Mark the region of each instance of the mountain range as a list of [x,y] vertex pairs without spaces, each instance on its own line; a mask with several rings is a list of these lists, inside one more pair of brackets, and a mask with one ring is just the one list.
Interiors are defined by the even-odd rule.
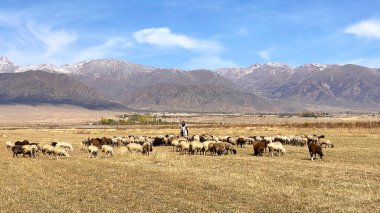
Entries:
[[380,105],[380,69],[376,69],[353,65],[339,65],[307,64],[297,67],[279,63],[255,64],[246,68],[222,68],[213,71],[207,70],[196,70],[188,71],[176,69],[163,69],[130,63],[125,61],[105,59],[87,61],[59,66],[47,64],[24,66],[18,66],[9,61],[6,57],[0,57],[0,104],[25,103],[39,104],[37,103],[70,104],[91,108],[130,108],[139,110],[190,112],[289,112],[309,110],[377,110]]

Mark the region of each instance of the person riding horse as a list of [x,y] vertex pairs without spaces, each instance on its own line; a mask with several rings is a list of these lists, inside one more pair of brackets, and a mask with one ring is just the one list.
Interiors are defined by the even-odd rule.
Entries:
[[185,121],[182,121],[181,125],[180,126],[181,130],[180,131],[180,136],[183,137],[187,137],[189,135],[188,132],[188,128],[186,124],[185,125]]

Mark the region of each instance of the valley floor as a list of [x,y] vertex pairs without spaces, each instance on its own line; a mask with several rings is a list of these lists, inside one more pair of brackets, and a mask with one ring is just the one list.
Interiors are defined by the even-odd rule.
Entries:
[[[380,212],[380,128],[368,129],[266,127],[245,127],[193,128],[191,134],[240,135],[308,134],[315,133],[324,134],[335,143],[335,148],[325,148],[325,160],[310,161],[306,147],[285,146],[287,152],[284,157],[270,157],[266,154],[262,157],[253,157],[250,144],[238,149],[238,155],[217,156],[183,155],[172,151],[171,147],[154,147],[152,155],[129,154],[125,148],[116,148],[116,155],[108,159],[101,156],[95,159],[89,159],[85,150],[81,148],[81,140],[90,137],[106,136],[149,135],[176,134],[178,129],[163,128],[131,129],[78,129],[74,128],[58,129],[34,129],[4,128],[0,129],[0,169],[1,173],[0,186],[0,212],[188,212]],[[41,157],[35,158],[13,158],[11,152],[6,149],[5,141],[13,141],[27,139],[34,142],[48,143],[53,140],[67,141],[74,145],[74,151],[70,153],[70,159],[58,160]]]

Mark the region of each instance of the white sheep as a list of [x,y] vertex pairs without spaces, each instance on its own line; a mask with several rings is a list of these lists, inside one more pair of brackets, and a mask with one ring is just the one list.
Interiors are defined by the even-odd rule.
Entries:
[[69,155],[65,149],[61,147],[54,147],[52,151],[52,152],[56,158],[57,159],[61,159],[61,157],[68,159],[69,157]]
[[91,145],[88,147],[89,157],[89,158],[96,157],[97,157],[98,151],[99,153],[99,148],[97,146]]
[[34,156],[33,151],[30,145],[23,145],[22,147],[23,157],[25,157],[28,153],[30,157],[33,157]]
[[136,152],[138,152],[142,153],[143,151],[142,145],[141,145],[137,143],[131,143],[127,145],[127,148],[131,154],[134,152],[138,153]]
[[327,147],[334,148],[334,144],[328,139],[322,138],[320,140],[321,146],[326,148]]
[[237,144],[236,139],[235,137],[228,137],[227,140],[227,142],[232,144],[235,145]]
[[265,136],[264,138],[263,136],[263,140],[268,142],[269,143],[274,142],[274,137]]
[[122,140],[123,145],[125,145],[126,147],[127,144],[134,143],[134,139],[135,140],[133,136],[128,136],[130,137],[123,137]]
[[193,154],[194,156],[195,152],[199,153],[197,152],[201,153],[204,150],[203,143],[202,143],[198,141],[192,141],[191,143],[190,141],[189,148],[189,154]]
[[135,139],[135,143],[138,143],[142,145],[146,140],[147,139],[143,136],[138,137],[140,138]]
[[281,142],[277,141],[273,142],[272,142],[268,144],[269,154],[270,152],[273,158],[273,153],[275,150],[278,154],[278,156],[283,155],[286,151]]
[[219,138],[216,136],[212,135],[211,137],[212,137],[211,141],[219,142]]
[[13,149],[11,148],[15,146],[15,144],[13,142],[9,141],[7,141],[6,144],[7,149],[9,150]]
[[66,142],[58,142],[55,146],[55,147],[66,148],[67,148],[71,151],[73,151],[73,147],[70,143]]
[[200,141],[200,135],[194,135],[193,137],[193,141]]
[[217,143],[214,141],[207,141],[203,142],[203,154],[206,155],[206,152],[209,151],[210,151],[209,148],[209,144],[212,143]]
[[113,156],[114,154],[113,148],[109,145],[103,145],[101,148],[102,152],[105,152],[105,157],[110,157],[107,155]]
[[112,137],[112,142],[113,144],[117,144],[121,143],[123,138],[121,137],[114,137],[113,139]]
[[219,141],[226,142],[228,142],[228,137],[230,136],[220,136],[219,139]]
[[41,150],[44,156],[46,156],[48,154],[50,158],[50,155],[53,151],[54,147],[52,145],[48,144],[44,145],[41,147]]
[[184,152],[185,152],[189,151],[189,147],[190,143],[186,141],[180,141],[177,147],[181,154]]

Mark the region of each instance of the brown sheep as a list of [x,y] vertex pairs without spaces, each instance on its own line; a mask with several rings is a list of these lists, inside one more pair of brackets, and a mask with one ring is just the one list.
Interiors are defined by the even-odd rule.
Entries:
[[12,147],[13,157],[16,157],[14,156],[18,157],[18,154],[23,154],[23,152],[22,145],[16,145]]
[[89,144],[97,147],[100,149],[101,149],[101,142],[100,144],[101,139],[97,138],[93,138],[91,139]]
[[246,144],[247,140],[245,137],[238,137],[236,141],[237,146],[241,145],[239,146],[243,147],[244,144]]
[[253,149],[254,153],[252,153],[256,156],[262,156],[262,155],[266,149],[267,147],[267,143],[263,141],[258,141],[253,144]]
[[149,156],[149,153],[153,151],[152,144],[153,143],[148,142],[144,142],[142,146],[143,150],[142,153]]
[[215,156],[215,154],[219,155],[223,155],[226,154],[227,151],[224,144],[222,143],[214,143],[212,147],[212,149]]
[[309,139],[308,143],[308,147],[311,158],[311,160],[315,160],[313,159],[316,158],[317,153],[323,161],[323,157],[322,146],[318,143],[316,143]]
[[29,141],[25,140],[21,141],[17,141],[16,140],[15,145],[21,145],[21,146],[25,145],[29,145]]
[[231,154],[237,154],[237,150],[234,148],[232,144],[225,142],[223,142],[224,145],[227,152],[225,153],[227,154],[229,150]]

